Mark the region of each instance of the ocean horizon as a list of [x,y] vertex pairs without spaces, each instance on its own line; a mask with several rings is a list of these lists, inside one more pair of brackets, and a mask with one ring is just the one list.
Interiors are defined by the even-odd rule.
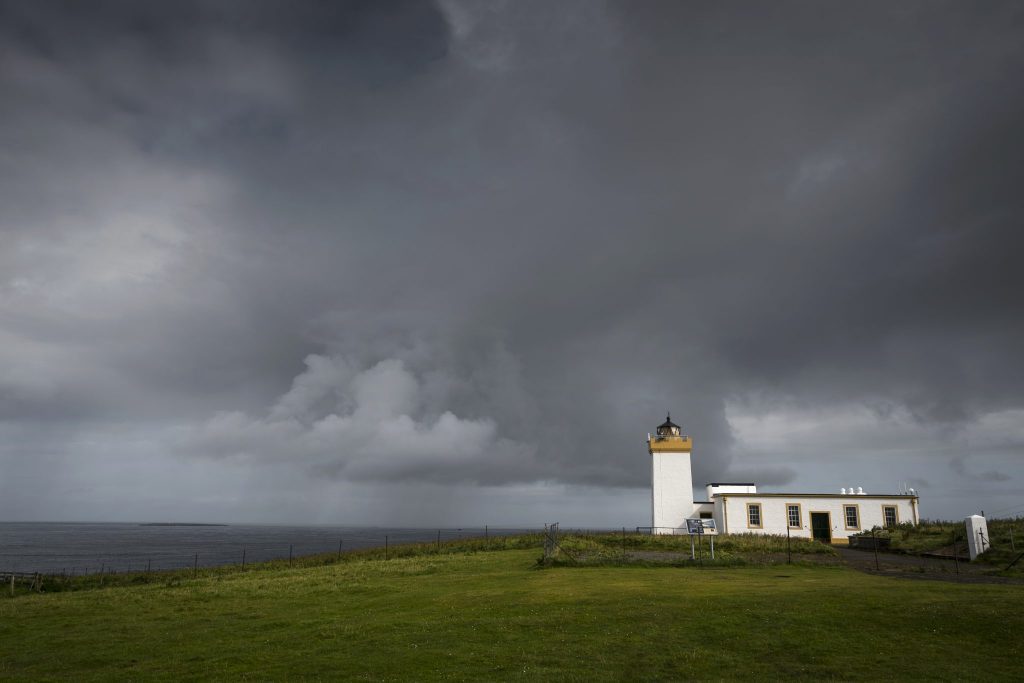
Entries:
[[208,567],[256,562],[332,552],[343,552],[394,544],[455,540],[462,538],[509,535],[538,529],[495,527],[376,527],[329,525],[249,524],[177,522],[20,522],[0,522],[0,572],[33,572],[77,575],[102,571],[118,572],[171,570],[196,566]]

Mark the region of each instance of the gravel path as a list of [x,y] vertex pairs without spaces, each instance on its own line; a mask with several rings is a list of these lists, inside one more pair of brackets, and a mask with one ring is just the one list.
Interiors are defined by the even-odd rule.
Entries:
[[859,550],[836,546],[837,551],[846,565],[866,573],[906,578],[947,581],[963,583],[1024,584],[1024,579],[995,576],[984,573],[992,570],[992,566],[960,561],[959,566],[951,559],[881,552],[878,553],[878,569],[876,569],[875,554],[871,551]]

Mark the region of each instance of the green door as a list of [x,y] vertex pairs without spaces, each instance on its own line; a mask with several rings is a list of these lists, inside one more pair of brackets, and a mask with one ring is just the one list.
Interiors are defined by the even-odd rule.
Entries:
[[826,512],[810,512],[810,519],[813,539],[825,543],[831,543],[831,530],[830,513]]

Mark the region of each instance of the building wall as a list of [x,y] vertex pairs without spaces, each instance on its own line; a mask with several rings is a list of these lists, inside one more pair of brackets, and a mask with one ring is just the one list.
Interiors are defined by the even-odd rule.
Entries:
[[[838,495],[834,496],[787,495],[782,496],[746,495],[731,495],[725,494],[714,497],[716,522],[725,533],[787,534],[787,505],[796,504],[800,506],[800,528],[789,528],[789,535],[796,537],[812,537],[810,512],[830,512],[832,538],[834,542],[845,542],[849,536],[876,526],[884,527],[883,506],[893,505],[897,508],[898,523],[919,521],[915,510],[916,498],[909,496]],[[846,529],[844,505],[857,505],[859,510],[859,528]],[[761,528],[748,527],[747,506],[751,503],[759,503],[761,507]]]
[[675,452],[652,452],[652,533],[673,533],[673,529],[685,529],[685,519],[693,516],[694,510],[690,457],[690,453],[685,451]]
[[708,500],[712,500],[715,495],[737,493],[757,493],[756,484],[706,484],[706,495]]

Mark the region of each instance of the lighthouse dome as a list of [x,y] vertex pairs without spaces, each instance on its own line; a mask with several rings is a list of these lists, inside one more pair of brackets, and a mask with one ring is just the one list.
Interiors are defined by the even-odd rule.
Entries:
[[681,436],[681,427],[671,421],[670,413],[666,415],[666,421],[657,427],[656,434],[661,437],[670,436]]

